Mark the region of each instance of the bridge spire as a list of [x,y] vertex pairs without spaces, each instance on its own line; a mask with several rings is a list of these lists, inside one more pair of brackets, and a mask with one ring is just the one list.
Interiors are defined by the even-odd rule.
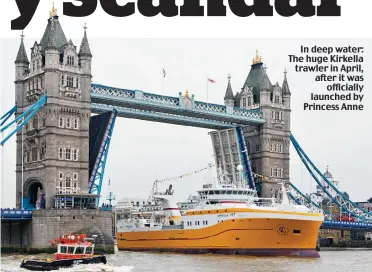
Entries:
[[285,68],[284,73],[284,79],[282,87],[282,92],[285,93],[290,93],[290,91],[287,79],[287,71]]
[[26,52],[24,44],[24,35],[22,30],[21,38],[21,42],[17,56],[15,62],[17,64],[29,64],[29,61]]
[[92,58],[92,56],[88,40],[87,35],[87,27],[85,22],[83,29],[84,27],[84,35],[81,44],[79,53],[79,57],[83,56]]
[[235,101],[234,97],[233,92],[231,85],[231,76],[229,73],[228,78],[228,83],[227,88],[225,93],[224,102],[225,100],[225,105],[232,106],[234,105],[234,99]]
[[57,43],[56,32],[56,27],[54,19],[52,17],[51,22],[51,29],[49,33],[48,39],[46,45],[46,50],[51,49],[58,49]]

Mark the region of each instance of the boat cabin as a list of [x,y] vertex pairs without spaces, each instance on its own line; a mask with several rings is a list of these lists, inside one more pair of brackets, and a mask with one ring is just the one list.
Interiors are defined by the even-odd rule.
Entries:
[[56,241],[57,245],[57,253],[55,254],[57,260],[66,259],[71,259],[89,257],[93,256],[94,252],[94,241],[96,234],[94,238],[86,238],[85,234],[78,234],[74,235],[65,235],[60,238]]

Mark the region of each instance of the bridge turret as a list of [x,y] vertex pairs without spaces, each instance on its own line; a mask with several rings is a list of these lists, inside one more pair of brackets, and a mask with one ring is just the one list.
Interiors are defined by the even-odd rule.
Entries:
[[26,52],[24,44],[24,38],[23,31],[21,37],[21,42],[17,56],[15,62],[16,72],[15,77],[16,81],[21,80],[24,78],[25,71],[26,72],[29,68],[29,61]]
[[45,48],[45,70],[51,70],[58,69],[59,67],[59,60],[60,56],[56,37],[55,22],[53,16],[51,19],[50,17],[51,23],[51,28]]
[[91,87],[91,79],[92,77],[91,72],[92,56],[87,36],[87,28],[85,23],[84,28],[84,35],[80,46],[79,55],[78,53],[79,61],[79,65],[81,69],[82,74],[81,75],[81,83],[82,95],[82,99],[90,103],[91,99],[90,93]]
[[88,75],[91,75],[91,66],[92,56],[88,40],[87,35],[86,28],[87,30],[86,24],[84,27],[84,35],[80,46],[80,50],[78,55],[79,57],[80,65],[84,73]]
[[[254,172],[270,179],[269,180],[258,177],[255,178],[256,187],[260,196],[265,197],[271,197],[278,192],[279,188],[278,184],[289,180],[289,170],[290,116],[289,104],[290,102],[290,94],[288,84],[285,79],[284,90],[278,83],[272,85],[261,57],[257,52],[252,64],[251,69],[243,86],[242,92],[237,95],[236,106],[246,108],[254,108],[259,107],[263,114],[265,121],[263,125],[248,127],[244,127],[244,137],[247,144],[251,147],[249,152],[252,168]],[[253,103],[249,100],[253,95]]]
[[[88,190],[89,172],[89,125],[91,110],[90,100],[91,78],[90,72],[91,60],[91,54],[85,34],[79,54],[72,40],[67,40],[57,16],[57,10],[53,7],[48,18],[48,23],[40,43],[35,42],[32,50],[30,68],[21,81],[16,81],[16,101],[18,105],[18,113],[23,113],[26,109],[25,105],[33,104],[42,95],[47,91],[48,101],[35,117],[29,121],[24,130],[24,141],[21,140],[21,133],[17,133],[17,161],[16,170],[17,182],[16,186],[17,196],[17,207],[31,208],[51,208],[57,203],[56,207],[71,194],[85,196]],[[20,74],[28,68],[27,57],[24,52],[24,46],[21,42],[20,51],[16,60],[16,67]],[[83,63],[83,68],[78,64]],[[22,158],[24,167],[21,166]],[[23,105],[20,101],[24,101]]]
[[235,101],[234,102],[234,97],[231,85],[231,76],[229,73],[228,79],[228,83],[224,99],[224,103],[225,105],[230,107],[234,107]]
[[21,41],[18,53],[15,62],[15,101],[19,107],[24,105],[24,98],[23,100],[24,95],[23,91],[25,82],[24,83],[25,74],[28,72],[29,68],[29,61],[26,52],[24,44],[24,36],[22,31],[21,40]]
[[270,105],[271,101],[271,96],[270,98],[271,90],[271,85],[268,76],[265,71],[264,73],[262,82],[260,88],[260,106],[266,106]]
[[290,104],[291,94],[287,79],[287,72],[285,69],[284,74],[284,79],[282,87],[283,99],[284,104],[287,109],[290,109]]

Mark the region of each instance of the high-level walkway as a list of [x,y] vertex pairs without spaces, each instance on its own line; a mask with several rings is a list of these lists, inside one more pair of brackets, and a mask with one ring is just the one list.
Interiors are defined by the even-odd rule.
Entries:
[[259,108],[250,110],[246,109],[195,101],[193,96],[186,94],[179,93],[179,97],[172,97],[149,93],[138,90],[130,90],[117,88],[96,84],[92,84],[91,93],[91,99],[92,103],[91,108],[93,113],[101,113],[117,109],[118,116],[158,122],[175,124],[179,125],[215,129],[233,128],[237,126],[252,125],[264,124],[263,114]]

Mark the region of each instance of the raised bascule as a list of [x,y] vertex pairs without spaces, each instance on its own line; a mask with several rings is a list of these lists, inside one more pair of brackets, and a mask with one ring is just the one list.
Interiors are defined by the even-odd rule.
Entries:
[[[197,101],[187,91],[174,97],[95,84],[91,80],[92,55],[88,41],[86,26],[79,50],[64,34],[55,9],[53,7],[42,40],[33,44],[30,61],[27,55],[22,36],[21,42],[15,62],[15,106],[1,118],[2,146],[16,133],[17,150],[16,171],[16,211],[2,210],[1,214],[2,222],[17,220],[32,220],[31,235],[21,239],[19,243],[40,247],[49,240],[47,236],[35,246],[35,241],[46,228],[43,219],[54,224],[47,227],[56,228],[58,224],[70,224],[68,217],[78,220],[81,228],[94,224],[99,228],[111,230],[111,215],[106,211],[95,212],[99,202],[105,167],[116,118],[121,117],[212,129],[211,136],[217,167],[234,178],[237,163],[243,166],[244,180],[252,189],[256,189],[261,197],[274,197],[279,193],[281,182],[287,182],[291,190],[289,194],[294,201],[318,208],[316,204],[289,182],[289,152],[291,142],[311,174],[322,190],[328,195],[328,189],[317,180],[320,175],[338,193],[329,197],[343,212],[353,215],[359,221],[354,223],[372,229],[371,215],[343,196],[313,164],[291,133],[290,121],[291,109],[291,95],[286,72],[282,83],[271,84],[261,57],[257,54],[252,63],[250,72],[238,92],[234,93],[229,74],[223,106]],[[56,224],[53,219],[63,217],[67,219]],[[61,235],[52,231],[48,235],[53,237]],[[15,120],[5,124],[14,113]],[[337,225],[330,216],[330,222]],[[32,213],[28,210],[37,210]]]

